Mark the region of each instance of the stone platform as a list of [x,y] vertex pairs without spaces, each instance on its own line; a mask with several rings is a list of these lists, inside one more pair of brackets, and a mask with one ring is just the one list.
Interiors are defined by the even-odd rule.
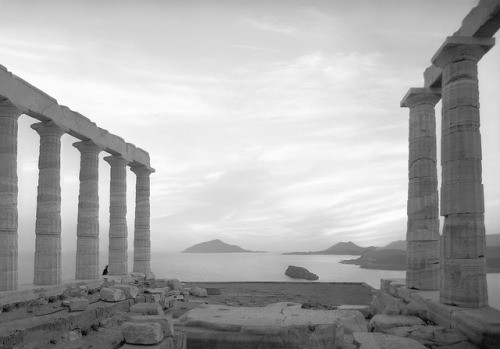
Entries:
[[259,348],[298,348],[310,349],[321,348],[342,348],[344,333],[367,332],[367,326],[363,316],[360,312],[347,310],[316,310],[302,309],[301,304],[286,302],[281,302],[262,307],[234,307],[212,304],[201,305],[189,311],[179,318],[175,324],[175,328],[187,332],[188,348],[248,348],[257,343]]
[[479,308],[468,308],[446,305],[439,302],[439,291],[419,291],[406,288],[405,279],[381,279],[381,285],[380,292],[375,295],[371,307],[372,314],[383,313],[387,313],[389,309],[391,313],[413,313],[423,319],[439,325],[443,327],[459,331],[467,337],[474,343],[482,348],[500,348],[500,310],[488,306]]

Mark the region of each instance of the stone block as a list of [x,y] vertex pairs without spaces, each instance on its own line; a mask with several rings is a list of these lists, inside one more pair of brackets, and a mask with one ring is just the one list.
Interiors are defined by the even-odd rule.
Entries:
[[190,291],[189,291],[191,295],[198,297],[208,297],[207,292],[204,288],[196,287],[192,287]]
[[500,348],[500,310],[489,307],[482,307],[484,308],[468,309],[462,309],[451,313],[451,327],[463,333],[473,342],[486,348]]
[[164,309],[168,309],[173,307],[174,306],[176,301],[175,296],[167,296],[164,301]]
[[424,345],[412,339],[407,338],[403,338],[391,335],[380,333],[354,333],[353,335],[356,348],[366,349],[389,348],[421,349],[427,349]]
[[442,259],[441,266],[444,270],[441,274],[440,299],[441,303],[465,307],[482,307],[487,305],[486,263],[484,258],[477,258],[475,259]]
[[162,308],[160,304],[156,303],[138,303],[130,307],[130,312],[145,315],[164,315],[163,309]]
[[248,307],[233,307],[205,304],[191,310],[182,315],[176,325],[187,332],[189,348],[207,348],[211,345],[222,348],[252,348],[257,347],[264,349],[306,348],[310,349],[329,348],[342,348],[345,327],[342,322],[342,318],[348,319],[355,313],[364,322],[363,316],[358,312],[316,310],[302,309],[300,304],[290,303],[275,303],[262,308]]
[[172,318],[166,315],[139,315],[135,313],[130,313],[127,322],[134,323],[157,323],[161,326],[163,333],[164,337],[170,337],[174,335],[174,329],[173,325]]
[[69,301],[69,305],[68,303],[70,313],[71,312],[78,311],[83,311],[87,309],[89,305],[89,303],[88,299],[84,298],[71,298],[67,301]]
[[124,294],[126,298],[131,299],[135,299],[137,296],[139,291],[137,287],[133,285],[127,284],[116,284],[110,287],[112,289],[117,289],[121,290]]
[[161,288],[169,287],[168,286],[168,279],[161,278],[157,278],[156,281],[156,287]]
[[177,279],[170,279],[168,280],[167,281],[167,286],[171,289],[177,291],[182,291],[182,286],[181,282]]
[[146,345],[157,344],[164,339],[163,332],[160,324],[151,322],[149,323],[133,323],[127,322],[122,325],[121,331],[126,343],[133,344],[137,344]]
[[337,310],[353,310],[358,311],[362,314],[364,318],[368,318],[370,315],[370,306],[368,305],[341,305],[337,307]]
[[357,310],[346,310],[339,309],[335,310],[332,310],[334,316],[338,318],[338,322],[337,324],[339,327],[342,326],[344,327],[344,334],[351,334],[354,332],[368,332],[368,327],[365,318],[361,312]]
[[395,327],[408,326],[416,326],[425,324],[423,320],[415,316],[395,315],[391,315],[377,314],[371,319],[370,324],[372,331],[377,332],[381,332],[388,329]]
[[458,214],[447,217],[443,228],[442,241],[443,258],[448,259],[471,259],[484,257],[486,253],[486,244],[484,218],[484,214]]
[[405,284],[405,279],[403,278],[391,278],[385,279],[381,279],[380,291],[390,293],[390,288],[389,290],[390,285],[392,282],[396,282]]
[[126,297],[122,290],[118,289],[104,288],[102,288],[100,292],[100,297],[102,301],[109,302],[116,302],[121,301],[126,299]]
[[121,283],[124,284],[134,284],[136,283],[136,279],[131,276],[127,275],[129,276],[125,276],[121,278]]

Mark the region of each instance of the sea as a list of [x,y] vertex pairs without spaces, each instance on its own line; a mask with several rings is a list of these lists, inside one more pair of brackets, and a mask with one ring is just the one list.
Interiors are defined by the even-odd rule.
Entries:
[[[221,281],[262,281],[303,282],[304,280],[291,279],[284,274],[289,264],[306,268],[319,276],[318,282],[364,282],[379,290],[381,278],[405,278],[405,271],[363,269],[356,265],[339,263],[343,260],[356,258],[359,256],[341,255],[284,255],[278,252],[258,253],[219,253],[199,254],[152,251],[151,268],[158,278],[175,278],[185,282],[198,281],[210,282]],[[33,283],[34,267],[34,252],[19,251],[19,286],[23,287]],[[500,309],[500,273],[489,273],[487,276],[489,299],[490,306]],[[64,251],[62,257],[62,276],[64,281],[74,279],[75,269],[76,251]],[[102,252],[100,258],[101,271],[107,265],[107,253]],[[132,270],[133,255],[131,250],[129,256],[129,270]]]

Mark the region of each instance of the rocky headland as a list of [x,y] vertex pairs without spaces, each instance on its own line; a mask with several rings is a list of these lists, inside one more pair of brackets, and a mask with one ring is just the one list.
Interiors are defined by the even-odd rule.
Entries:
[[366,252],[371,251],[377,248],[373,246],[367,247],[361,247],[350,241],[348,242],[340,242],[330,247],[325,250],[317,251],[302,252],[298,252],[282,253],[285,255],[361,255]]
[[[406,270],[406,241],[398,240],[387,245],[364,253],[360,257],[353,259],[340,261],[341,263],[358,265],[362,268],[370,269],[389,270]],[[487,273],[500,273],[500,234],[486,235],[487,248],[486,249],[486,257]]]

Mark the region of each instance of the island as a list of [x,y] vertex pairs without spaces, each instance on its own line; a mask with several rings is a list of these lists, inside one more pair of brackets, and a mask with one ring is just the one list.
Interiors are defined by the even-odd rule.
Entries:
[[261,253],[265,251],[254,251],[246,250],[237,245],[233,245],[225,243],[219,239],[208,241],[194,245],[181,252],[184,253]]
[[282,253],[285,255],[361,255],[368,251],[372,251],[377,248],[373,246],[367,247],[361,247],[357,245],[350,241],[348,242],[340,242],[324,250],[312,252],[298,252]]

